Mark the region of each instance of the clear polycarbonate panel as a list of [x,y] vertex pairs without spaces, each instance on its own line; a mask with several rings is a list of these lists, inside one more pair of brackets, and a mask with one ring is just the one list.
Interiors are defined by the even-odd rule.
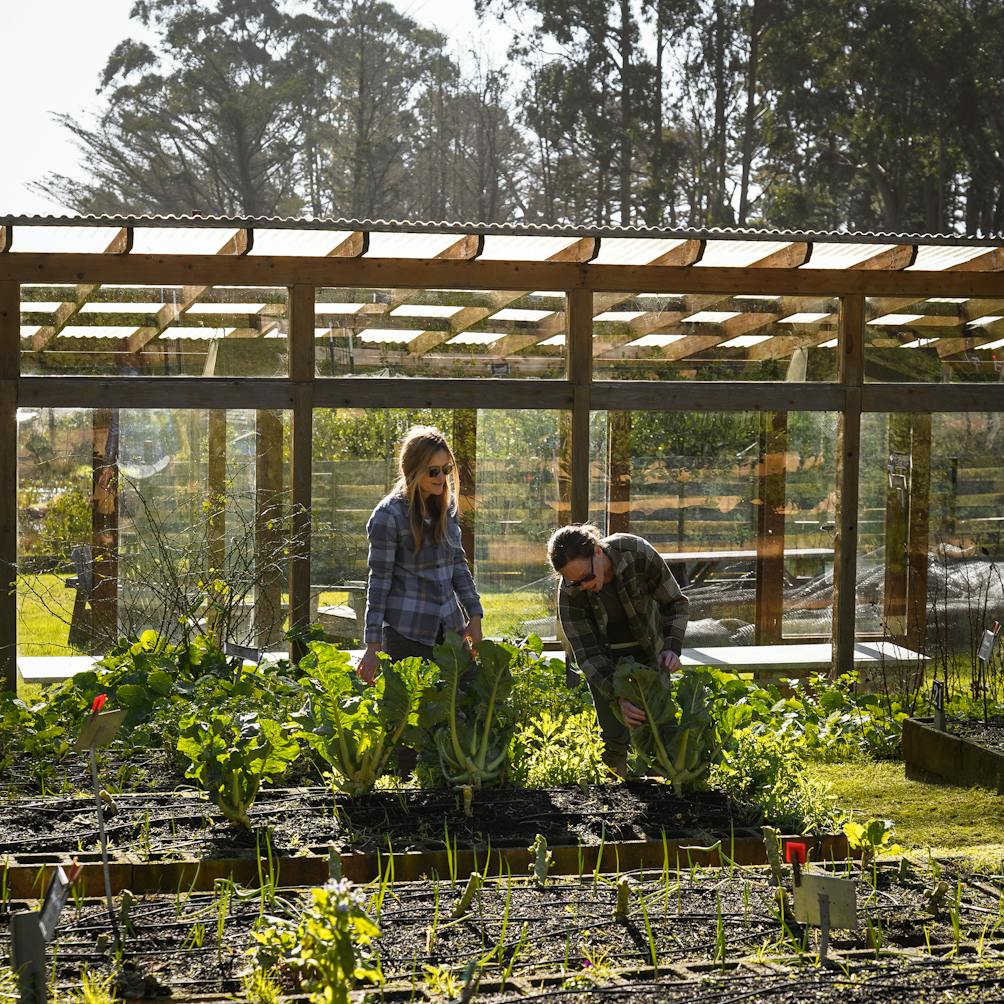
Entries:
[[290,415],[279,411],[218,411],[167,409],[38,409],[18,411],[18,653],[28,657],[103,654],[121,636],[135,637],[149,629],[177,643],[208,633],[218,645],[228,642],[269,649],[282,649],[291,540],[288,466]]
[[559,291],[504,291],[429,289],[319,288],[315,300],[315,352],[319,376],[519,377],[558,379],[565,378],[566,297]]
[[552,411],[356,409],[320,409],[314,415],[312,595],[317,605],[317,619],[329,637],[355,644],[361,640],[367,576],[367,522],[376,504],[393,489],[398,477],[397,454],[401,441],[412,426],[432,424],[440,429],[450,443],[458,465],[459,506],[464,545],[485,610],[485,633],[510,637],[532,632],[553,640],[555,583],[546,562],[546,540],[556,527],[567,520],[570,485],[563,478],[568,464],[560,462],[568,447],[569,415]]
[[276,377],[288,373],[288,309],[286,287],[213,287],[166,285],[142,286],[115,284],[93,285],[48,285],[28,284],[21,286],[21,372],[27,375],[194,376]]
[[[596,380],[702,380],[831,381],[837,378],[838,304],[835,298],[756,295],[664,294],[642,291],[635,293],[595,293],[593,299],[593,370]],[[726,249],[743,256],[776,251],[770,242],[745,242],[742,247]]]
[[864,343],[865,380],[869,382],[952,383],[995,383],[1000,381],[1004,362],[1004,298],[974,298],[941,296],[933,294],[917,300],[905,297],[869,297],[866,301],[866,322]]

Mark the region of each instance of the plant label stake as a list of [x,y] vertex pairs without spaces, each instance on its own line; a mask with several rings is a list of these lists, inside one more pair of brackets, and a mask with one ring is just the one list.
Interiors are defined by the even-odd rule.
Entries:
[[819,959],[822,965],[827,965],[828,961],[828,947],[830,923],[829,904],[829,896],[824,893],[820,893],[818,897],[818,903],[820,922]]
[[931,697],[931,702],[934,713],[934,726],[938,731],[946,732],[945,709],[945,685],[944,681],[935,679],[932,684]]
[[12,915],[10,924],[12,965],[18,974],[19,997],[21,1004],[47,1004],[45,947],[54,937],[58,920],[67,899],[70,888],[80,872],[80,866],[75,859],[68,871],[61,866],[57,866],[49,885],[40,911],[28,911]]
[[101,711],[107,699],[107,694],[99,694],[93,701],[90,718],[86,721],[74,746],[75,750],[88,752],[92,783],[94,791],[101,848],[105,892],[108,912],[116,948],[120,945],[119,931],[114,911],[108,858],[103,806],[96,762],[96,748],[108,745],[114,737],[126,716],[126,708],[107,712]]
[[987,694],[988,666],[992,659],[996,641],[1000,628],[1000,623],[995,620],[992,629],[985,630],[977,655],[980,665],[980,688],[982,692],[984,711],[984,722],[988,721],[987,704]]

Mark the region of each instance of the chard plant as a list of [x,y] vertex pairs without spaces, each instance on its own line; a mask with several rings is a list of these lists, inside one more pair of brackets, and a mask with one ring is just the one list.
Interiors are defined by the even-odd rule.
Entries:
[[238,712],[225,709],[208,711],[208,715],[198,711],[182,720],[177,749],[190,762],[185,775],[195,780],[230,822],[252,829],[248,814],[263,781],[280,776],[299,755],[299,745],[291,734],[291,727],[261,717],[255,712]]
[[478,787],[503,782],[508,771],[510,745],[516,725],[516,713],[509,700],[513,679],[510,667],[517,650],[510,646],[485,640],[477,645],[477,658],[459,636],[450,632],[444,643],[433,649],[440,676],[435,689],[430,692],[420,714],[420,723],[431,739],[443,778],[450,784]]
[[[645,711],[646,721],[631,731],[632,744],[648,761],[649,766],[672,783],[675,794],[680,795],[706,778],[711,766],[720,759],[720,750],[715,723],[712,718],[708,674],[702,671],[687,670],[671,674],[628,658],[619,661],[614,674],[614,697],[626,699]],[[615,713],[620,717],[619,705],[614,704]]]
[[348,653],[324,642],[312,642],[299,668],[307,675],[303,682],[307,699],[304,708],[292,718],[301,729],[297,734],[330,766],[335,786],[345,794],[356,795],[370,791],[386,769],[392,754],[401,743],[415,741],[420,707],[435,675],[435,667],[417,658],[409,658],[393,665],[385,656],[381,661],[381,672],[373,685],[364,685],[356,674]]

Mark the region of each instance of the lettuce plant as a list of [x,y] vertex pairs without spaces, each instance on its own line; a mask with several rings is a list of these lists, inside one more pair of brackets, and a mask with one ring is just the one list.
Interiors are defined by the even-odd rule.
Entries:
[[336,787],[347,794],[354,795],[370,791],[386,769],[390,756],[400,743],[413,740],[417,726],[419,706],[434,677],[435,667],[417,658],[409,658],[393,665],[385,656],[381,661],[381,673],[373,685],[364,685],[354,671],[349,654],[323,642],[313,642],[299,667],[306,675],[303,684],[307,697],[305,707],[292,718],[300,728],[298,735],[330,766]]
[[476,657],[459,636],[450,632],[444,643],[433,649],[440,676],[437,685],[423,704],[419,722],[431,737],[442,774],[448,783],[478,787],[503,781],[508,770],[509,750],[517,718],[509,698],[514,683],[510,667],[517,650],[511,646],[485,640],[478,644]]
[[[614,674],[614,693],[616,698],[624,698],[644,710],[647,721],[631,731],[632,743],[654,769],[671,782],[677,794],[705,778],[712,764],[720,758],[720,750],[716,726],[712,717],[708,674],[702,671],[686,670],[671,674],[628,658],[619,661]],[[619,705],[615,703],[614,710],[620,718]]]
[[185,776],[195,779],[230,822],[251,828],[248,811],[253,803],[263,780],[281,775],[301,752],[288,727],[267,719],[260,719],[257,713],[212,709],[206,714],[200,711],[182,720],[177,750],[191,762]]

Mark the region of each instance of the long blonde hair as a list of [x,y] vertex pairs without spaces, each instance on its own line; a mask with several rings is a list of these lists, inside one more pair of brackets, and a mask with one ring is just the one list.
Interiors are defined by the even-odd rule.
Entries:
[[[438,545],[445,535],[448,518],[458,492],[457,467],[454,456],[443,433],[433,426],[415,426],[408,431],[401,445],[398,460],[400,474],[394,490],[407,499],[409,517],[416,553],[421,549],[424,539],[424,519],[432,516],[432,539]],[[427,505],[420,492],[420,481],[431,464],[431,458],[439,451],[445,451],[449,456],[449,462],[453,464],[453,472],[447,477],[443,493],[439,499],[438,510]]]

